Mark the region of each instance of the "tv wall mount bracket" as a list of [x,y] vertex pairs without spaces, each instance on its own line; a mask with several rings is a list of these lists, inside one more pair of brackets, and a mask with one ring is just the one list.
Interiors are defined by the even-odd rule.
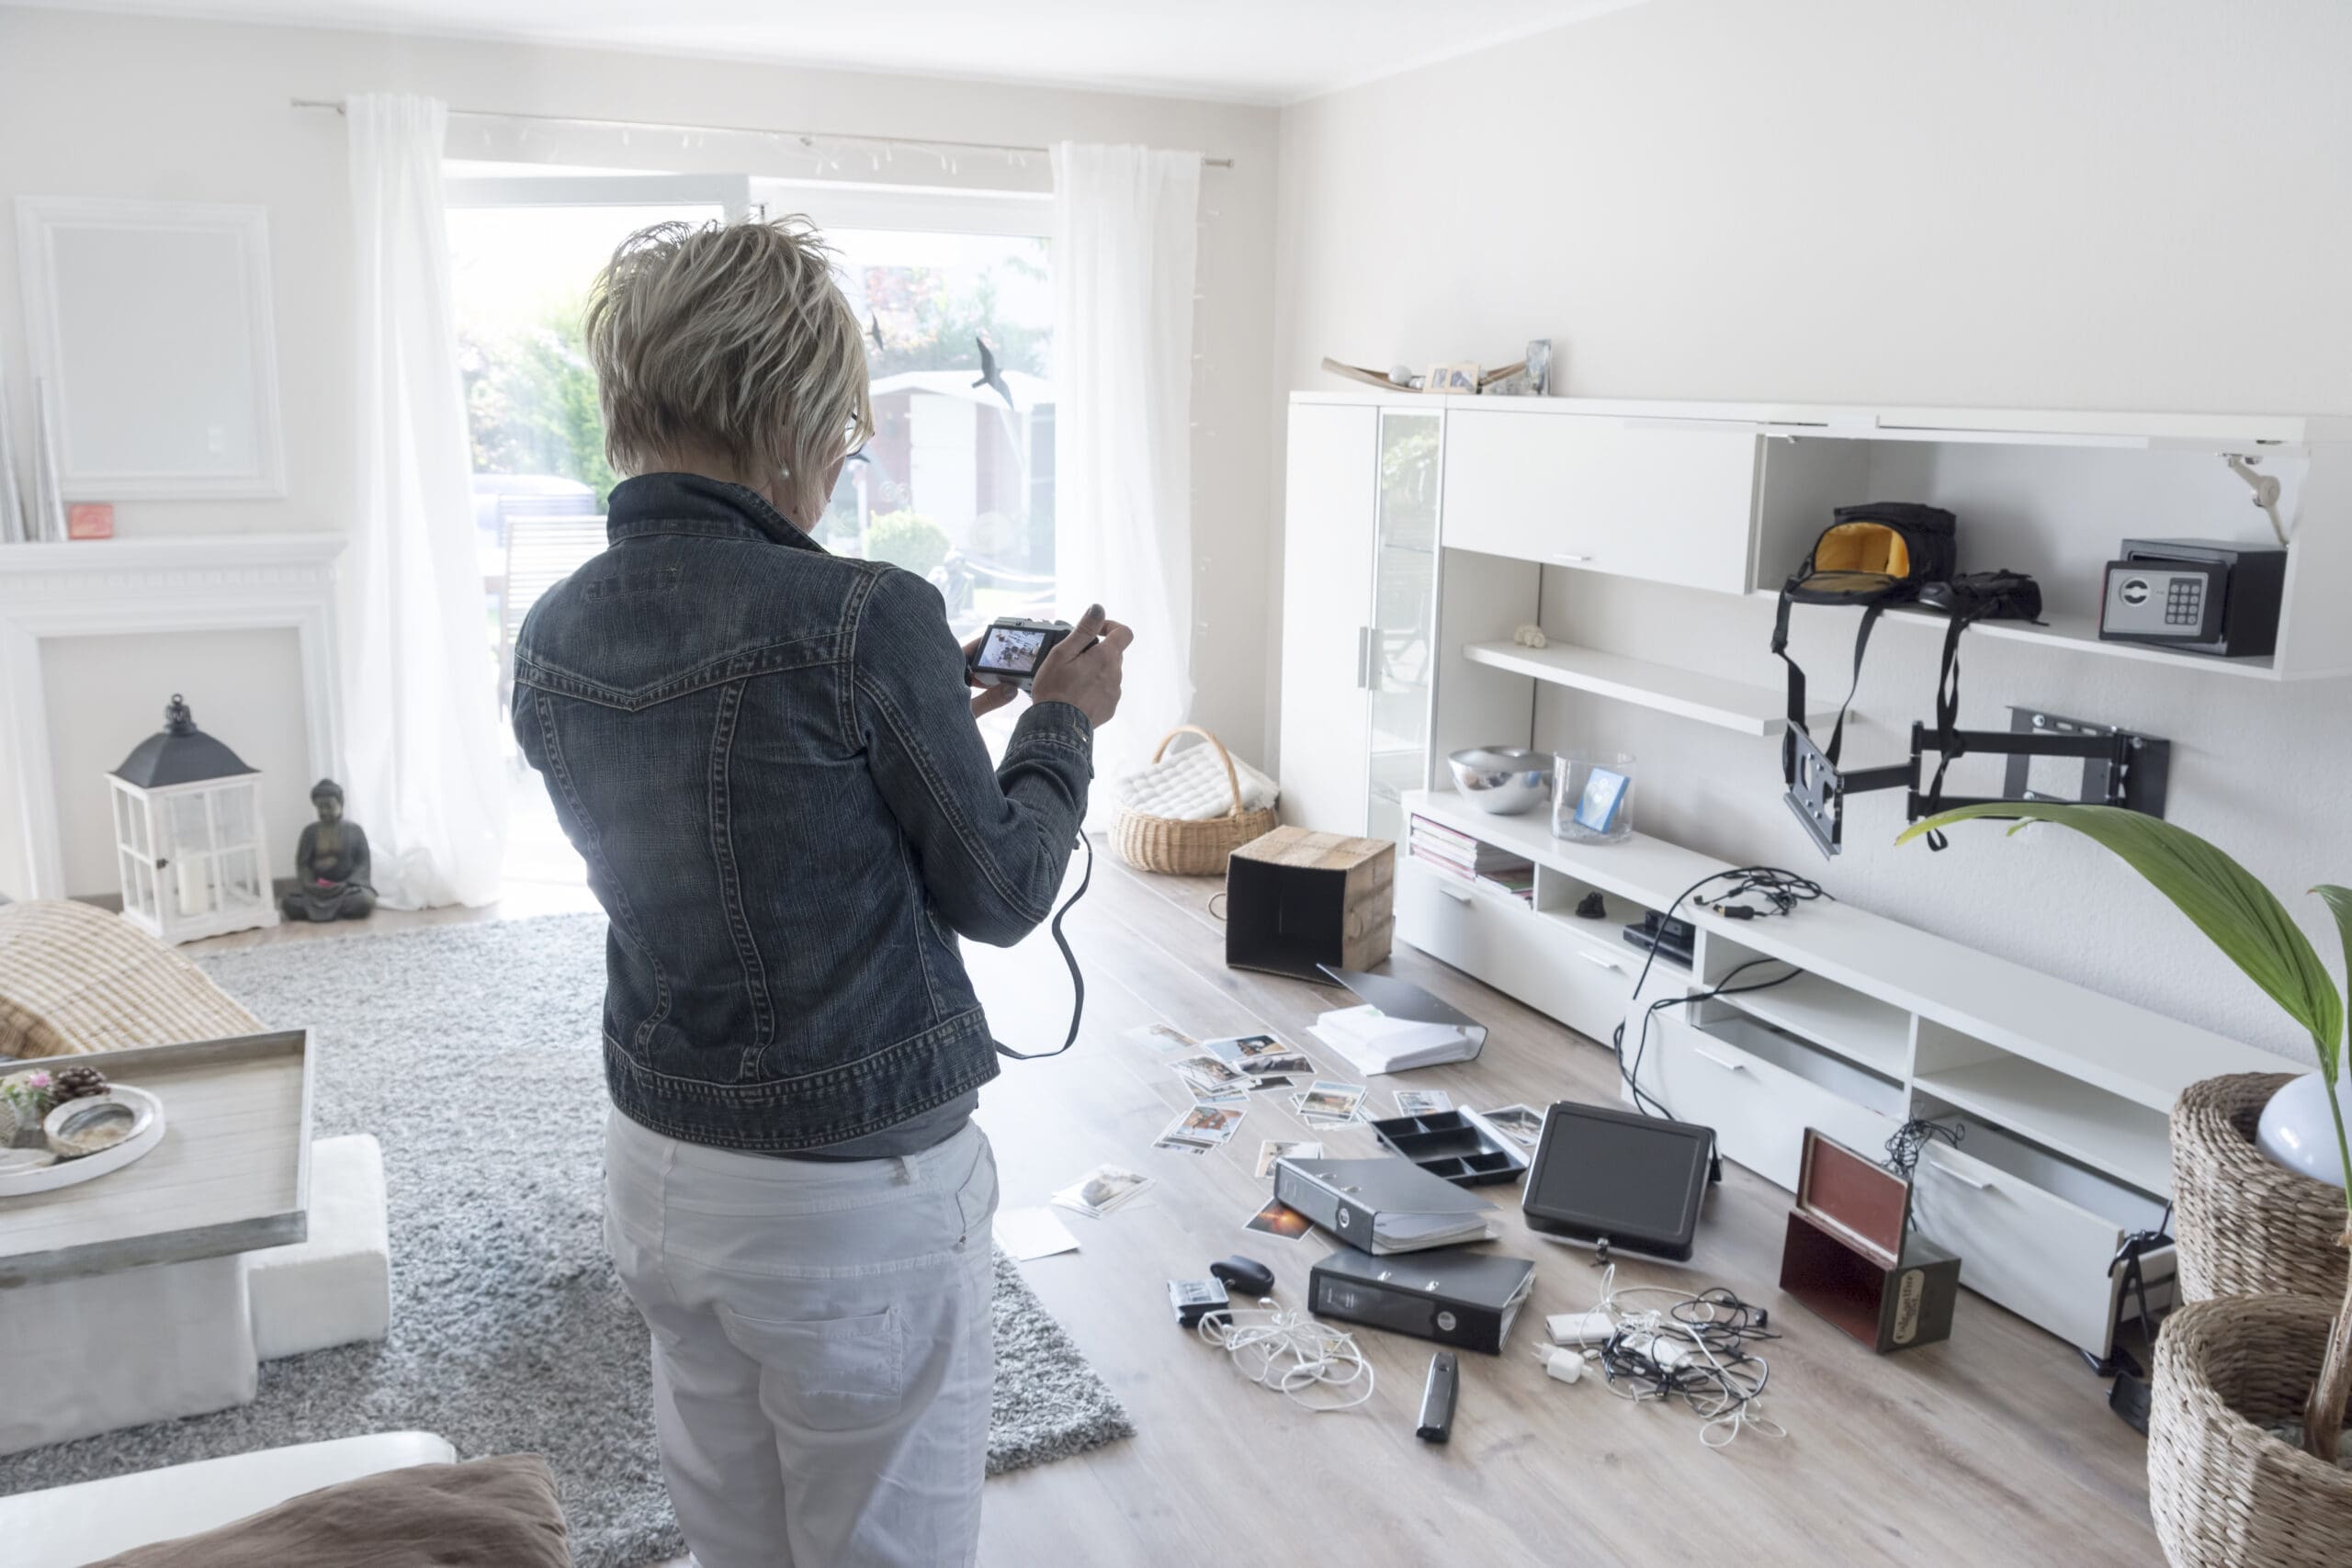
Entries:
[[[1939,729],[1923,722],[1912,724],[1908,761],[1878,768],[1839,770],[1799,727],[1784,737],[1793,750],[1793,777],[1784,799],[1825,857],[1841,852],[1844,808],[1848,795],[1895,789],[1905,791],[1907,822],[1965,805],[2067,802],[2116,806],[2162,818],[2169,763],[2169,740],[2024,707],[2011,706],[2009,730]],[[1970,754],[2005,755],[2007,761],[2002,796],[1969,796],[1922,790],[1923,764],[1931,752],[1941,765]],[[2079,759],[2084,763],[2079,789],[2070,795],[2032,787],[2032,765],[2036,758]]]

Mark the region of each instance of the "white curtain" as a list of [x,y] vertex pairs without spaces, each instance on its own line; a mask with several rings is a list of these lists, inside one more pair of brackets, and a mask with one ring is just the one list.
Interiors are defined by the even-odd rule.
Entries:
[[1067,618],[1096,601],[1136,633],[1126,658],[1120,713],[1096,740],[1097,814],[1112,805],[1112,781],[1146,760],[1162,734],[1187,717],[1193,694],[1189,665],[1193,621],[1190,458],[1193,314],[1201,155],[1196,152],[1060,142],[1052,151],[1056,214],[1051,266],[1056,284],[1056,576]]
[[406,95],[361,95],[345,99],[353,226],[357,489],[343,569],[346,610],[343,669],[346,810],[368,833],[380,902],[402,909],[496,898],[508,828],[508,787],[471,514],[467,424],[457,345],[441,173],[447,110],[441,102]]

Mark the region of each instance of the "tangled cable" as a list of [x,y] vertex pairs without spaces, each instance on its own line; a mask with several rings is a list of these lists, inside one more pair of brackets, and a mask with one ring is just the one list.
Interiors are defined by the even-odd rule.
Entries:
[[[1616,1286],[1614,1264],[1604,1269],[1597,1307],[1617,1319],[1618,1328],[1600,1348],[1598,1359],[1611,1392],[1632,1402],[1681,1400],[1703,1419],[1699,1439],[1710,1449],[1724,1449],[1750,1427],[1768,1437],[1785,1438],[1787,1430],[1761,1412],[1761,1402],[1770,1375],[1766,1361],[1747,1349],[1752,1343],[1780,1337],[1767,1327],[1767,1314],[1720,1286],[1694,1294],[1666,1287]],[[1619,1297],[1653,1294],[1669,1299],[1662,1305],[1629,1312],[1619,1305]]]
[[1317,1414],[1351,1409],[1372,1399],[1375,1382],[1374,1370],[1349,1333],[1335,1329],[1304,1314],[1263,1303],[1258,1309],[1228,1309],[1204,1316],[1195,1328],[1202,1339],[1227,1351],[1239,1373]]
[[1930,1143],[1941,1141],[1958,1148],[1965,1136],[1966,1123],[1950,1123],[1931,1119],[1916,1117],[1904,1122],[1885,1143],[1885,1157],[1881,1162],[1883,1168],[1907,1179],[1913,1175],[1925,1147]]

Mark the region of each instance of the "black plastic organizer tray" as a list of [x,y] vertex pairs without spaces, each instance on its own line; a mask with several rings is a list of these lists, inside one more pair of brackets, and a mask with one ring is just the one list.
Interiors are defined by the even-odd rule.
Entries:
[[1528,1157],[1521,1148],[1471,1115],[1458,1110],[1417,1116],[1406,1116],[1373,1121],[1371,1125],[1382,1143],[1420,1168],[1456,1184],[1470,1186],[1513,1180],[1528,1168]]

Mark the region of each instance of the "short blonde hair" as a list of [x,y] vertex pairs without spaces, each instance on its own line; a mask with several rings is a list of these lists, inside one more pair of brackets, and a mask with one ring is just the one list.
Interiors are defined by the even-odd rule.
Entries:
[[625,239],[593,284],[585,316],[586,346],[598,378],[608,460],[621,473],[643,472],[684,452],[725,454],[740,470],[777,477],[793,522],[813,530],[828,502],[827,478],[834,463],[869,440],[874,429],[865,344],[858,321],[832,279],[830,250],[808,218],[793,216],[764,221],[656,224]]

